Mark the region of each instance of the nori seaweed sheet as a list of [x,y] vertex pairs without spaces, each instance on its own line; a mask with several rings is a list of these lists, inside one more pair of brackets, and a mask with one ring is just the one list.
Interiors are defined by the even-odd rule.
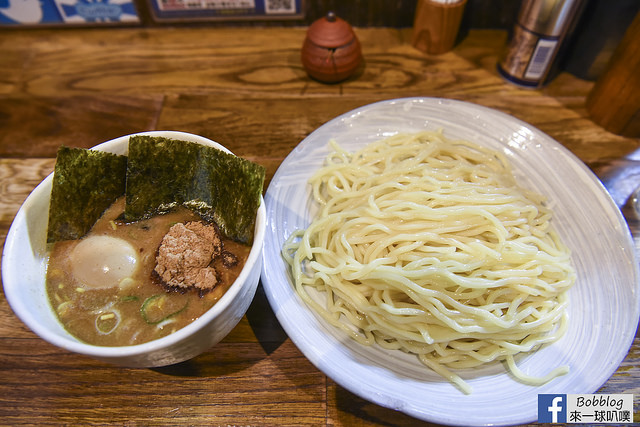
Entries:
[[58,150],[53,179],[48,221],[47,242],[51,243],[62,240],[78,239],[85,235],[109,206],[119,197],[125,193],[126,170],[127,156],[92,150],[62,146]]
[[125,221],[134,221],[165,213],[180,204],[198,213],[203,219],[216,222],[223,234],[239,242],[248,244],[252,243],[256,217],[265,177],[265,167],[248,160],[232,155],[212,147],[190,142],[157,137],[136,135],[130,138],[127,173]]

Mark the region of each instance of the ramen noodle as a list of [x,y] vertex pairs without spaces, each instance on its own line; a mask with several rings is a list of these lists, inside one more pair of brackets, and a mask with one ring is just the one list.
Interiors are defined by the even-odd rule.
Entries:
[[283,256],[290,265],[296,291],[302,299],[328,322],[344,331],[359,343],[400,350],[417,355],[421,362],[469,394],[472,389],[454,370],[477,367],[493,361],[504,361],[514,376],[525,383],[542,384],[569,371],[566,366],[559,366],[543,377],[532,377],[519,370],[514,361],[514,355],[531,351],[559,339],[567,328],[567,291],[573,284],[576,276],[570,260],[570,252],[551,226],[552,212],[542,196],[518,186],[505,155],[467,141],[449,140],[440,132],[423,132],[415,134],[400,134],[372,143],[356,153],[347,152],[334,141],[324,166],[310,178],[313,196],[320,210],[307,229],[293,232],[283,247]]

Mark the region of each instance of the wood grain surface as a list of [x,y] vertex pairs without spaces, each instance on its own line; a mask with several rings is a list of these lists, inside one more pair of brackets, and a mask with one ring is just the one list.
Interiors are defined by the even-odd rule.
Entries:
[[[0,237],[3,242],[14,216],[29,192],[53,170],[55,152],[61,144],[85,148],[124,134],[148,130],[179,130],[209,137],[267,168],[267,184],[286,155],[313,130],[337,115],[378,100],[416,96],[446,97],[472,102],[506,112],[541,129],[573,152],[606,182],[617,185],[613,178],[624,175],[622,208],[638,246],[640,230],[636,216],[627,199],[640,180],[636,151],[640,146],[640,140],[611,134],[589,120],[584,100],[594,84],[563,73],[542,90],[524,89],[505,82],[496,71],[496,64],[506,41],[506,31],[472,30],[451,52],[429,57],[410,46],[411,29],[355,28],[363,48],[364,64],[352,78],[340,84],[326,85],[310,79],[300,64],[300,51],[306,28],[139,28],[0,31]],[[334,383],[305,358],[282,330],[260,288],[244,320],[219,344],[190,361],[159,369],[128,369],[118,368],[61,350],[41,340],[16,318],[4,297],[0,293],[0,425],[278,425],[385,426],[430,425],[363,400]],[[636,417],[640,409],[640,339],[637,335],[627,358],[600,391],[608,393],[634,393]]]

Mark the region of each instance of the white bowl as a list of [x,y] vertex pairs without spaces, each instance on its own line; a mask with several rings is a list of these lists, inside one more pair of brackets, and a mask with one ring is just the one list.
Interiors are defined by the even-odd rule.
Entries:
[[[189,325],[163,338],[137,345],[117,347],[95,346],[79,341],[63,328],[49,302],[45,288],[45,278],[47,262],[46,240],[48,217],[48,210],[53,174],[49,174],[29,195],[15,217],[6,238],[2,259],[2,278],[5,296],[16,315],[34,332],[49,343],[69,351],[89,356],[106,362],[129,367],[154,367],[170,365],[190,359],[207,350],[225,337],[237,324],[245,314],[255,294],[259,280],[262,263],[261,253],[265,234],[266,212],[263,198],[257,214],[254,241],[244,268],[234,283],[213,307]],[[164,131],[154,131],[140,134],[190,141],[215,147],[226,152],[231,152],[219,144],[206,138],[182,132]],[[98,145],[93,149],[120,154],[127,154],[130,134]]]

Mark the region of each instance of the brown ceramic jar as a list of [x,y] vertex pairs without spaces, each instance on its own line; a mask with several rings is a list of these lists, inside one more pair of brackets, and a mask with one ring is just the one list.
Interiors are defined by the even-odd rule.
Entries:
[[322,82],[335,83],[344,80],[353,74],[362,62],[362,57],[360,44],[352,28],[347,22],[330,12],[327,16],[319,19],[312,23],[307,32],[302,49],[301,58],[304,68],[311,77]]

